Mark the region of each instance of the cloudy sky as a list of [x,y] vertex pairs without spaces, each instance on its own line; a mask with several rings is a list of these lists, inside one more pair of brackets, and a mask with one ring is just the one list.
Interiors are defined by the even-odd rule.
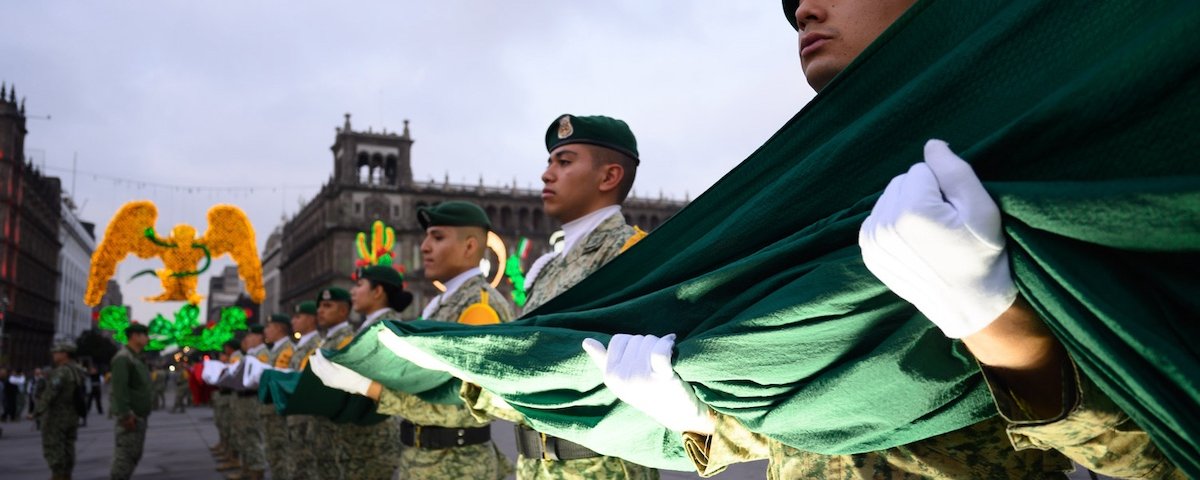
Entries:
[[[732,2],[727,0],[566,2],[558,1],[484,2],[447,0],[367,2],[222,1],[212,2],[11,2],[4,7],[5,28],[0,29],[0,79],[28,100],[27,156],[62,181],[100,233],[122,202],[146,198],[158,203],[160,231],[182,221],[204,229],[204,213],[213,203],[233,203],[245,208],[257,228],[260,249],[268,233],[316,192],[331,174],[334,130],[349,112],[355,129],[400,130],[405,119],[411,120],[414,177],[472,183],[538,185],[546,153],[541,139],[547,125],[561,113],[611,115],[628,121],[638,138],[642,160],[635,191],[643,196],[695,197],[754,150],[813,96],[799,69],[795,35],[776,2]],[[138,320],[179,307],[133,301],[158,292],[158,283],[147,277],[130,283],[127,276],[157,263],[128,260],[117,275]],[[195,187],[253,187],[234,191]]]

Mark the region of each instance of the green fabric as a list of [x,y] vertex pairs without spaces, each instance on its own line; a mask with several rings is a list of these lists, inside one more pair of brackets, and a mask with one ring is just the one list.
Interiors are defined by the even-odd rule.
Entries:
[[[432,322],[386,323],[386,327],[474,376],[479,385],[505,398],[538,429],[641,464],[687,470],[677,436],[614,399],[579,347],[581,339],[619,333],[678,334],[676,369],[706,403],[757,431],[797,448],[821,453],[846,453],[890,447],[950,431],[996,413],[972,359],[959,343],[950,341],[908,304],[889,292],[862,266],[856,230],[887,181],[921,159],[922,145],[929,138],[943,138],[974,167],[1002,208],[1017,285],[1064,343],[1083,371],[1149,432],[1171,459],[1192,476],[1200,476],[1200,402],[1196,320],[1200,313],[1200,134],[1200,41],[1200,11],[1193,1],[927,0],[916,5],[761,148],[659,229],[585,281],[516,323],[493,326],[466,326]],[[387,353],[374,351],[374,368],[355,368],[371,377],[388,374]],[[372,346],[364,341],[341,353],[352,356]],[[388,386],[411,392],[401,380]]]
[[[338,423],[353,423],[361,425],[372,425],[384,420],[388,416],[376,413],[374,401],[364,396],[351,394],[325,386],[321,381],[307,366],[302,372],[284,372],[272,370],[264,372],[260,379],[259,392],[259,401],[265,404],[274,404],[277,412],[281,415],[311,415],[329,418]],[[304,401],[292,401],[295,399],[304,399]]]

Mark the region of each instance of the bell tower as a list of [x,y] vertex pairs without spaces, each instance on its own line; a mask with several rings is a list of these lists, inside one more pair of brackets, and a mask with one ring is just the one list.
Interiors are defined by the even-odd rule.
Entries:
[[336,128],[336,140],[331,148],[334,158],[334,183],[341,186],[361,186],[390,187],[394,189],[411,185],[413,181],[410,154],[413,142],[409,129],[409,121],[405,119],[403,131],[399,133],[383,130],[376,132],[369,128],[365,131],[353,131],[350,119],[351,115],[347,112],[343,126]]

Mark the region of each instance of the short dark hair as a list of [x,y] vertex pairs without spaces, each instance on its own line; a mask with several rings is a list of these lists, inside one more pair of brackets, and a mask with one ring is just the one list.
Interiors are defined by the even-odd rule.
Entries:
[[621,182],[618,186],[618,202],[623,203],[626,199],[631,191],[635,180],[638,161],[632,157],[620,151],[609,148],[597,146],[591,146],[592,154],[595,163],[594,167],[597,168],[612,164],[617,164],[622,167],[624,173]]

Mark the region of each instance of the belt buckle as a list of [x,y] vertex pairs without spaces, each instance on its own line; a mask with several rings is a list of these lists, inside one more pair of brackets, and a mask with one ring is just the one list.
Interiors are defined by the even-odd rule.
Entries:
[[414,424],[414,448],[421,448],[421,443],[420,439],[421,435],[421,429],[422,429],[421,425]]

